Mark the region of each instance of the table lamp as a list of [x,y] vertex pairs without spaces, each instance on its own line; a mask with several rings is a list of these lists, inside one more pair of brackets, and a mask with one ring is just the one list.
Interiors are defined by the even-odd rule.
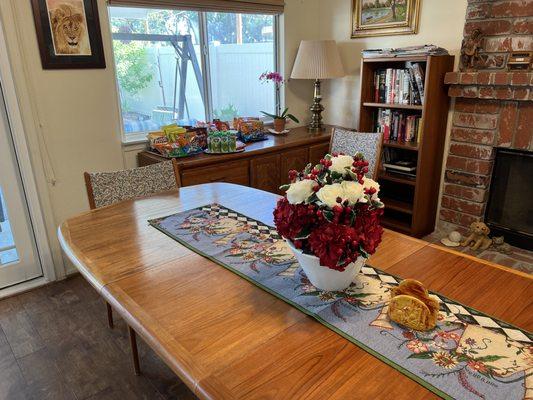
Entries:
[[314,100],[310,110],[312,114],[309,130],[315,132],[323,130],[321,113],[325,109],[321,102],[320,84],[322,79],[329,79],[343,77],[345,74],[336,43],[334,40],[302,40],[300,44],[291,75],[291,79],[314,79]]

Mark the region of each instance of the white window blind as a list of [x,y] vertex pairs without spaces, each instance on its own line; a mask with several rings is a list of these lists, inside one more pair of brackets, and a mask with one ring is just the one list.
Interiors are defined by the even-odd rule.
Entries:
[[279,14],[283,13],[284,5],[284,0],[108,0],[110,6],[116,6],[142,7],[155,8],[172,8],[184,10],[206,11],[247,13],[270,14]]

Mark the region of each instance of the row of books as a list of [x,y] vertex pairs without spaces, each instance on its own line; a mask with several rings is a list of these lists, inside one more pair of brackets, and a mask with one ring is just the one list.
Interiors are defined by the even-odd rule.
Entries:
[[423,104],[424,98],[424,68],[418,63],[406,62],[406,68],[398,69],[388,68],[374,71],[374,101],[380,103],[412,105],[418,105]]
[[383,133],[383,137],[385,141],[412,142],[420,143],[422,129],[421,116],[417,115],[407,115],[400,111],[395,111],[388,109],[378,108],[376,127],[377,131]]

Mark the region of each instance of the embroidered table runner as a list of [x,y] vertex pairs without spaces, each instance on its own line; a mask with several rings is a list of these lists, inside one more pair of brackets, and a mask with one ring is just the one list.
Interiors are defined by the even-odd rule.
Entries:
[[150,221],[150,224],[187,247],[237,274],[302,311],[443,398],[472,399],[533,399],[533,336],[527,332],[437,294],[441,301],[441,308],[436,329],[428,332],[413,331],[390,322],[387,317],[387,311],[390,289],[399,283],[401,279],[367,265],[348,289],[336,292],[320,291],[313,287],[301,269],[287,245],[274,228],[216,204],[212,204]]

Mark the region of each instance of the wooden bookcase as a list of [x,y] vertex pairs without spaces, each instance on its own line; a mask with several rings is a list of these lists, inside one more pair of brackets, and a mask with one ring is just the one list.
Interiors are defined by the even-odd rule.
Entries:
[[[378,108],[400,110],[421,116],[421,137],[419,142],[383,142],[382,154],[386,147],[395,148],[402,152],[407,152],[417,162],[416,179],[386,172],[382,166],[383,158],[379,162],[378,180],[381,186],[381,198],[385,204],[384,226],[416,237],[421,237],[432,232],[435,225],[443,158],[449,102],[449,98],[444,83],[444,74],[453,70],[454,56],[412,56],[414,57],[363,58],[361,66],[360,119],[359,132],[375,132]],[[424,68],[424,103],[420,105],[387,104],[375,103],[374,92],[374,72],[381,69],[392,68],[405,68],[406,62],[418,62]]]

